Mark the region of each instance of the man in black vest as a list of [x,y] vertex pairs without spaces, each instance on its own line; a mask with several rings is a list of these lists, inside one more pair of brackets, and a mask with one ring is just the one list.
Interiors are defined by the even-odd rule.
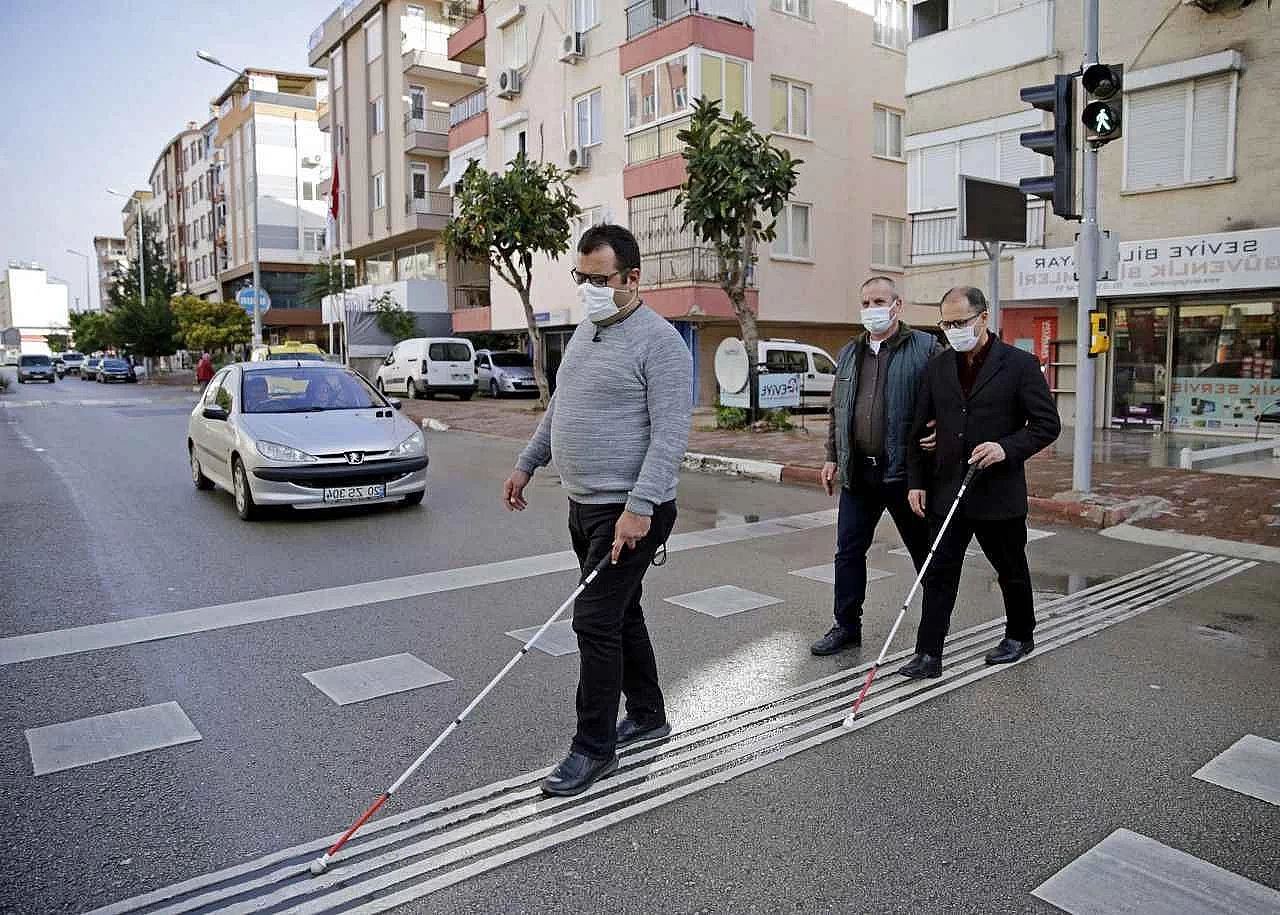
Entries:
[[970,541],[974,536],[997,572],[1006,612],[1005,638],[985,657],[988,664],[1013,663],[1033,651],[1034,612],[1030,576],[1026,555],[1028,502],[1024,462],[1055,441],[1061,430],[1058,413],[1036,356],[1001,341],[988,330],[988,304],[982,292],[974,287],[955,287],[942,298],[940,324],[953,348],[933,358],[924,374],[912,431],[920,433],[936,420],[937,447],[931,455],[919,447],[909,446],[908,472],[912,510],[921,517],[929,516],[934,538],[970,464],[983,471],[971,483],[935,553],[924,579],[923,611],[914,656],[899,672],[911,678],[940,677],[942,652],[956,598],[963,560]]
[[[834,627],[810,648],[814,655],[829,655],[861,644],[861,619],[867,581],[866,556],[879,521],[888,509],[918,570],[928,552],[927,524],[913,514],[907,501],[906,450],[920,379],[930,357],[942,347],[931,334],[910,329],[900,318],[903,303],[891,278],[879,276],[867,280],[861,288],[861,320],[866,332],[846,345],[840,352],[830,408],[826,462],[821,473],[825,490],[831,496],[837,476],[841,483],[834,571]],[[921,433],[921,448],[933,447],[933,435]]]

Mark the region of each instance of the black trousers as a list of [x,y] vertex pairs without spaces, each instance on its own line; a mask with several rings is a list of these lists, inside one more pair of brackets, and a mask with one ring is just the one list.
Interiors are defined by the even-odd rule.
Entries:
[[852,489],[842,487],[838,509],[836,553],[834,559],[834,615],[837,623],[849,629],[856,629],[860,627],[867,586],[867,553],[872,543],[876,528],[885,511],[889,512],[918,571],[926,556],[930,542],[928,523],[914,514],[908,505],[906,481],[884,483],[882,473],[868,467]]
[[[996,570],[1006,612],[1006,637],[1020,641],[1030,640],[1036,624],[1029,568],[1026,557],[1027,529],[1025,517],[999,520],[977,520],[966,517],[963,504],[957,511],[931,562],[923,583],[924,590],[922,616],[915,651],[941,657],[956,599],[965,552],[972,538],[976,537],[981,548]],[[930,516],[932,535],[936,539],[943,518]]]
[[[599,759],[609,758],[615,753],[617,717],[621,695],[626,694],[626,714],[643,726],[665,721],[665,704],[659,683],[656,661],[641,607],[642,582],[659,546],[665,543],[677,519],[675,501],[655,506],[649,533],[632,549],[624,548],[617,564],[608,566],[575,603],[573,621],[580,652],[580,676],[576,699],[578,727],[571,749]],[[611,551],[616,523],[625,508],[623,504],[593,505],[569,502],[569,528],[573,546],[584,575]]]

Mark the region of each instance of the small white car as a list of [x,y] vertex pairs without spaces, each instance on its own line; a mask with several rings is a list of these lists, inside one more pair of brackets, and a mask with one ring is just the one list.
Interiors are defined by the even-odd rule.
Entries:
[[405,394],[410,400],[421,396],[429,398],[441,393],[453,394],[464,400],[469,400],[476,391],[475,351],[470,341],[463,338],[413,338],[397,343],[375,375],[374,382],[379,391],[384,393]]
[[836,369],[835,361],[827,352],[818,347],[785,339],[773,339],[758,341],[759,362],[763,370],[773,373],[800,374],[803,386],[802,406],[824,408],[828,405],[834,385]]
[[477,351],[475,360],[478,390],[486,391],[495,399],[505,395],[524,394],[539,394],[531,358],[526,353],[518,351],[497,351],[482,349]]
[[385,398],[355,371],[328,363],[267,361],[234,364],[221,370],[211,381],[189,417],[187,444],[192,482],[199,491],[219,487],[234,494],[237,512],[243,520],[253,520],[262,505],[311,509],[400,501],[411,506],[421,504],[425,494],[428,462],[425,433],[398,411],[399,403]]

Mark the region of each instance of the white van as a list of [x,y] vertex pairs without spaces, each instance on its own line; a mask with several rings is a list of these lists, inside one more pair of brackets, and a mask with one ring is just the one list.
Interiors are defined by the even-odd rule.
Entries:
[[422,396],[429,398],[440,393],[454,394],[463,400],[469,400],[476,390],[475,351],[470,341],[462,338],[414,338],[397,343],[375,375],[375,387],[385,394],[404,394],[410,399]]
[[824,408],[828,406],[834,383],[836,371],[835,360],[821,348],[787,339],[759,340],[759,364],[762,371],[777,373],[800,374],[803,387],[802,406]]

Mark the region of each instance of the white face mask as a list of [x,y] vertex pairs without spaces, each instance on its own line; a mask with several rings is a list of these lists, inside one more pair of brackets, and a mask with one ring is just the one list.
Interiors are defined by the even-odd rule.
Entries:
[[863,307],[861,311],[861,321],[864,327],[873,335],[878,335],[887,331],[893,325],[892,307]]
[[975,329],[971,324],[962,328],[954,329],[949,328],[944,331],[952,348],[958,352],[965,353],[971,351],[977,347],[978,337]]
[[626,303],[630,304],[632,296],[625,290],[620,290],[607,286],[601,287],[586,283],[582,283],[578,288],[579,297],[588,318],[596,323],[607,320],[618,314],[621,309],[616,300],[617,293],[622,293],[626,295]]

